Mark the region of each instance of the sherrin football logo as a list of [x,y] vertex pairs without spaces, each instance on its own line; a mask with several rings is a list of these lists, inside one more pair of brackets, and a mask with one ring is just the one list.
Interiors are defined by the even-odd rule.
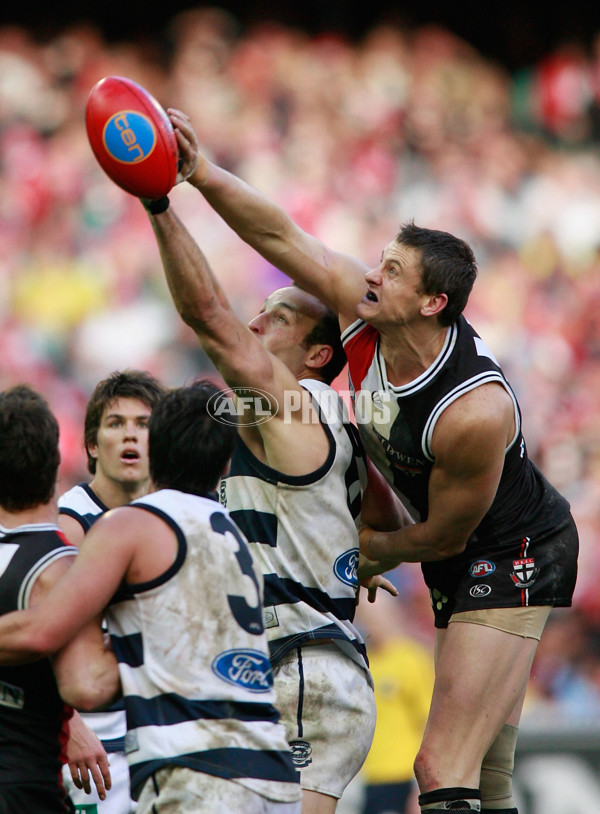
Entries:
[[123,110],[111,116],[106,123],[103,132],[103,142],[106,150],[113,159],[121,163],[128,164],[138,163],[148,158],[155,148],[157,139],[156,129],[148,117],[136,111],[128,110]]

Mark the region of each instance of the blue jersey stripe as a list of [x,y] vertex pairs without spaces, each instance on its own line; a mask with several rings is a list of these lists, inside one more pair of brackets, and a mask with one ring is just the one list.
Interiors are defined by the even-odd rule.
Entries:
[[277,516],[270,512],[266,512],[247,509],[241,509],[237,510],[230,510],[230,515],[233,520],[239,527],[249,541],[263,544],[267,544],[273,547],[277,547],[277,533],[278,523]]
[[152,773],[166,766],[182,766],[214,776],[229,779],[245,777],[282,782],[298,783],[299,775],[292,762],[291,752],[274,750],[255,750],[236,748],[221,748],[138,763],[130,766],[131,782],[135,797],[141,790],[141,786]]
[[142,666],[144,664],[143,645],[142,636],[140,632],[126,636],[117,636],[111,633],[111,641],[114,652],[118,662],[126,664],[133,668]]
[[233,719],[247,721],[269,721],[275,723],[280,720],[280,714],[272,704],[235,701],[196,700],[188,699],[174,693],[168,693],[147,699],[140,696],[127,696],[125,703],[129,729],[145,726],[167,726],[202,719],[218,720]]
[[268,607],[283,604],[293,604],[299,602],[304,602],[314,609],[322,613],[332,613],[337,619],[352,621],[355,613],[356,603],[354,596],[350,598],[332,598],[325,592],[318,589],[305,586],[298,582],[287,578],[281,578],[274,574],[269,574],[264,577],[265,594],[264,605]]

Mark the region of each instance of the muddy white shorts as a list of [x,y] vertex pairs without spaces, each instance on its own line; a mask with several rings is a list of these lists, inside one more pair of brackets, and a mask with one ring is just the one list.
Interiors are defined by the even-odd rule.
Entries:
[[372,743],[376,717],[376,709],[370,674],[350,658],[335,644],[303,645],[291,651],[274,669],[277,703],[292,751],[294,764],[301,771],[301,788],[339,798],[350,781],[361,768]]
[[137,814],[301,814],[301,801],[293,802],[279,802],[270,800],[233,781],[182,767],[170,766],[153,773],[144,784],[138,802]]

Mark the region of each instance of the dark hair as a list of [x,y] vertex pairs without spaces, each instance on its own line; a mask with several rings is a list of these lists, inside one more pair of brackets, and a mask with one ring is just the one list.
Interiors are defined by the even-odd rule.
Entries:
[[9,511],[21,511],[48,503],[54,495],[58,468],[60,463],[59,440],[59,425],[46,400],[27,385],[20,384],[0,393],[0,505]]
[[338,318],[332,310],[324,306],[325,312],[312,329],[302,340],[302,347],[307,349],[314,344],[321,344],[331,346],[333,351],[332,357],[326,365],[319,369],[319,373],[326,384],[330,384],[343,369],[347,360],[341,340],[341,332]]
[[166,391],[165,387],[153,376],[149,372],[131,369],[127,369],[123,371],[115,371],[97,384],[87,403],[84,426],[84,443],[87,459],[89,472],[93,475],[96,471],[96,459],[90,455],[89,446],[97,443],[97,436],[104,410],[109,405],[121,398],[130,398],[139,400],[152,410],[156,404]]
[[473,251],[465,241],[446,232],[416,226],[412,220],[402,226],[395,239],[397,243],[421,250],[422,284],[425,294],[447,294],[448,298],[447,304],[438,315],[439,322],[445,327],[454,323],[465,308],[477,274],[477,266]]
[[221,423],[212,414],[210,400],[224,392],[208,379],[202,379],[189,386],[174,389],[162,398],[153,410],[149,425],[149,446],[150,472],[154,485],[158,488],[169,488],[194,494],[205,494],[215,490],[232,454],[237,438],[237,426],[235,422]]

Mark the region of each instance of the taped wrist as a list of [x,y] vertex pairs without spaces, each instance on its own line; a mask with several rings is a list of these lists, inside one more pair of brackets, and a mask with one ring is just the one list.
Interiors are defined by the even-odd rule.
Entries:
[[165,211],[169,206],[170,202],[168,196],[163,197],[158,199],[141,199],[142,203],[147,211],[152,215],[156,215],[161,213]]

